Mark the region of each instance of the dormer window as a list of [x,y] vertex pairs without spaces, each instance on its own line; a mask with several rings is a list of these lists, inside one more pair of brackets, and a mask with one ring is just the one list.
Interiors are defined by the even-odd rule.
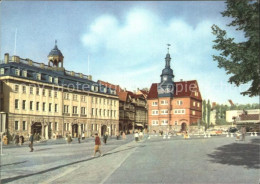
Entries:
[[0,69],[0,73],[2,76],[5,72],[5,69],[3,68]]
[[53,77],[51,76],[49,76],[49,82],[52,83],[53,81]]
[[108,92],[107,91],[107,88],[104,88],[104,93]]
[[15,75],[20,76],[20,70],[19,69],[15,69]]
[[54,83],[57,84],[58,84],[58,78],[54,78]]
[[95,90],[95,86],[91,86],[91,91],[94,91]]
[[95,86],[95,91],[98,92],[98,86]]
[[22,73],[23,77],[27,77],[27,71],[25,70],[24,69]]
[[39,73],[37,73],[36,78],[37,80],[41,80],[41,74]]

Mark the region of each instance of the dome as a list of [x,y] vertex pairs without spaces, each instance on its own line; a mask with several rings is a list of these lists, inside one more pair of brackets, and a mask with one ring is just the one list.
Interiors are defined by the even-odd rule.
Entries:
[[173,74],[173,70],[170,68],[164,68],[162,71],[162,75],[172,75]]
[[55,46],[50,52],[48,56],[48,57],[51,56],[62,56],[63,57],[62,53],[61,52],[58,48],[56,44],[55,45]]

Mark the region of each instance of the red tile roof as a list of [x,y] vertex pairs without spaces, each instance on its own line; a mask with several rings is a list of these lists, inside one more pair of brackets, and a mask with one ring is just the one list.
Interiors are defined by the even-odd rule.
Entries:
[[125,91],[122,89],[121,89],[119,85],[115,85],[110,83],[99,80],[98,79],[98,83],[99,83],[105,86],[116,90],[117,95],[119,95],[120,90],[121,91]]
[[[202,99],[201,96],[198,85],[196,80],[191,80],[193,81],[187,81],[175,82],[175,86],[174,97],[188,97],[186,96],[193,97],[198,99],[200,100]],[[151,86],[148,96],[148,99],[151,99],[158,98],[157,85],[158,87],[159,83],[153,83]],[[195,95],[195,91],[199,92],[197,98]]]

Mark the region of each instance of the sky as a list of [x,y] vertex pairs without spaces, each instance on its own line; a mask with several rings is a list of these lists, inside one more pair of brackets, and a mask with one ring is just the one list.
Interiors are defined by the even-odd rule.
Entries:
[[[203,99],[208,99],[213,102],[226,103],[230,99],[235,103],[243,104],[252,103],[259,103],[259,97],[252,98],[239,94],[248,88],[249,84],[238,87],[227,82],[230,76],[226,75],[226,71],[222,68],[218,68],[218,63],[211,58],[219,53],[212,49],[214,37],[210,28],[214,23],[227,31],[228,36],[234,37],[236,42],[244,39],[242,32],[238,32],[233,28],[225,26],[230,22],[230,18],[222,17],[220,13],[226,8],[224,1],[169,1],[159,2],[153,1],[149,2],[145,1],[101,1],[25,1],[1,1],[1,41],[0,58],[3,59],[4,53],[15,54],[23,58],[29,58],[35,61],[47,64],[48,60],[47,55],[54,46],[56,39],[58,47],[64,55],[64,66],[66,70],[92,75],[94,81],[101,80],[109,82],[131,90],[150,88],[151,84],[160,82],[160,74],[165,65],[165,57],[167,53],[167,43],[171,44],[169,51],[171,55],[171,67],[174,71],[175,81],[186,80],[197,80]],[[17,29],[16,40],[15,46],[15,33]]]

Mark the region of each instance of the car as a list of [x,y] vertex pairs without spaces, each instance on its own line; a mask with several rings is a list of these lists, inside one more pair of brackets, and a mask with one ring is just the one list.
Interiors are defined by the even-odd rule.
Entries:
[[208,134],[213,135],[221,135],[222,133],[222,131],[217,129],[208,129],[207,132]]
[[238,131],[239,130],[235,127],[230,127],[228,130],[229,133],[234,133]]

